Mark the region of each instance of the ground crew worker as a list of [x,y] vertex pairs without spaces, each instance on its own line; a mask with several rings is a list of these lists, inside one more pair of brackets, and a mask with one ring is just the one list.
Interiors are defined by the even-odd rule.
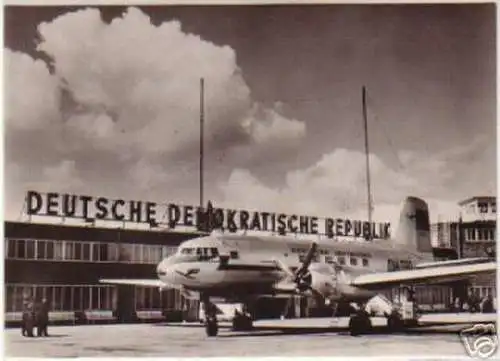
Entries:
[[37,310],[37,318],[36,316],[37,324],[37,335],[40,336],[48,336],[47,327],[48,327],[49,317],[49,306],[47,300],[44,298],[39,306]]

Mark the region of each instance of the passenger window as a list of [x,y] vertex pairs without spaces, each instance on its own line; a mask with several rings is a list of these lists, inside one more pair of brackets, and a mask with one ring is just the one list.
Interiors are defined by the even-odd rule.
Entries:
[[238,259],[239,257],[238,252],[236,251],[230,251],[230,258],[233,259]]
[[357,264],[357,258],[353,257],[350,258],[350,263],[352,266],[356,266]]
[[214,247],[215,248],[211,248],[211,254],[213,257],[217,257],[219,256],[218,249]]
[[325,256],[325,262],[329,264],[333,263],[333,258],[330,256]]
[[362,260],[362,264],[365,268],[366,267],[369,265],[369,262],[367,258],[363,258]]
[[339,256],[341,257],[338,257],[338,263],[341,265],[345,265],[346,261],[345,263],[345,258],[343,256]]

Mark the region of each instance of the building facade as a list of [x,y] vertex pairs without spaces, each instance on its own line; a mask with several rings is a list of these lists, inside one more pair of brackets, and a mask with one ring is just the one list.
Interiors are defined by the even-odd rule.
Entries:
[[63,320],[67,319],[99,317],[106,314],[111,315],[118,321],[126,322],[161,314],[166,311],[177,311],[185,309],[185,301],[177,290],[160,291],[151,288],[128,286],[111,286],[98,283],[101,278],[154,278],[156,266],[161,259],[174,253],[181,242],[200,235],[195,233],[183,233],[69,226],[48,224],[5,222],[5,303],[6,321],[20,321],[24,298],[31,295],[35,300],[48,299],[51,306],[51,317]]
[[[448,247],[456,251],[458,258],[469,258],[494,256],[494,252],[496,248],[497,217],[496,204],[496,197],[477,196],[469,198],[458,203],[460,207],[460,214],[457,215],[457,220],[450,222],[440,222],[431,225],[431,238],[433,242],[441,247]],[[485,297],[489,294],[496,295],[496,275],[485,275],[477,278],[470,286],[470,291],[475,293],[481,297]]]

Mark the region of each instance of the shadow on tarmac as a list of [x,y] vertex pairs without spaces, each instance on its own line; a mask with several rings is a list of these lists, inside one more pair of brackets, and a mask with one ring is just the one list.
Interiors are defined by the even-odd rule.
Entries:
[[[338,327],[290,327],[268,326],[256,326],[250,331],[232,331],[230,325],[220,324],[219,328],[226,331],[218,336],[226,338],[231,337],[252,337],[307,334],[326,334],[333,333],[340,336],[351,336],[346,328]],[[468,325],[465,324],[447,325],[424,325],[408,328],[403,331],[395,332],[390,332],[385,326],[375,327],[369,335],[402,335],[413,336],[435,334],[457,334]],[[197,328],[203,329],[203,325],[199,323],[160,323],[154,325],[158,327],[174,327]]]

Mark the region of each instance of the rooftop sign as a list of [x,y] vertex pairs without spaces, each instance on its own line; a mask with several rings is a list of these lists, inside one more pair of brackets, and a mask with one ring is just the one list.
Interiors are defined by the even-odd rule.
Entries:
[[362,237],[366,239],[385,239],[390,238],[390,223],[372,223],[344,218],[322,218],[302,215],[218,208],[214,208],[210,201],[206,207],[198,207],[173,203],[161,204],[154,202],[117,199],[109,199],[105,197],[94,197],[83,195],[52,193],[42,193],[34,191],[28,191],[26,195],[26,207],[28,216],[46,216],[83,219],[89,222],[96,220],[103,220],[138,223],[147,223],[154,228],[164,223],[171,229],[181,226],[206,231],[217,229],[233,233],[246,230],[275,232],[281,235],[292,234],[323,234],[331,238],[339,236]]

